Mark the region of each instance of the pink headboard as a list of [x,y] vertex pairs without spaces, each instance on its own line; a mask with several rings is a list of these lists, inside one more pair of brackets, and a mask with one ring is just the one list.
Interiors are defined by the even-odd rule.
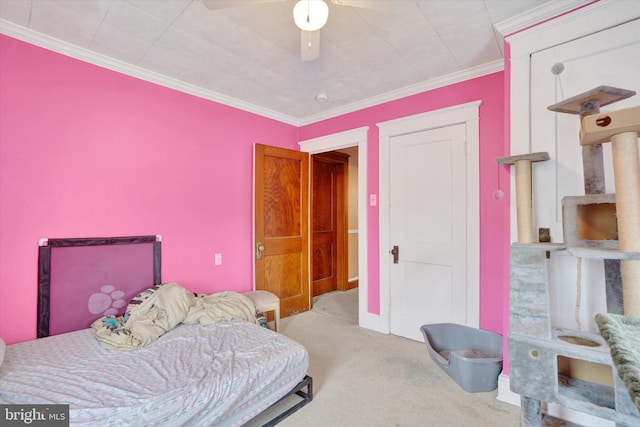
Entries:
[[130,299],[141,291],[160,283],[160,256],[161,242],[159,236],[133,236],[129,237],[96,238],[43,239],[39,248],[38,297],[38,338],[59,334],[89,327],[94,320],[106,315],[122,315]]

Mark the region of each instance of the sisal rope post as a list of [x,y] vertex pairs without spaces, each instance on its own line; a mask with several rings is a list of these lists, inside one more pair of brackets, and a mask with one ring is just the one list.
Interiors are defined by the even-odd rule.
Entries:
[[516,160],[515,165],[516,204],[517,216],[518,243],[531,243],[535,242],[533,229],[532,185],[531,160]]
[[[626,132],[611,136],[617,206],[617,215],[620,251],[625,252],[640,252],[640,165],[638,147],[638,132]],[[621,271],[623,286],[624,314],[633,317],[640,317],[640,260],[622,260],[621,265]]]
[[[640,129],[640,107],[633,107],[621,110],[588,116],[583,119],[580,136],[582,146],[611,141],[616,195],[616,209],[618,232],[619,248],[621,252],[640,252],[640,164],[638,146],[638,133]],[[622,259],[621,264],[621,274],[622,278],[624,315],[632,317],[640,317],[640,259]]]
[[517,224],[518,243],[532,243],[536,242],[536,233],[534,233],[533,220],[532,179],[532,162],[549,161],[549,155],[545,152],[537,152],[528,154],[505,157],[494,158],[495,163],[505,166],[515,165],[515,171],[516,208]]

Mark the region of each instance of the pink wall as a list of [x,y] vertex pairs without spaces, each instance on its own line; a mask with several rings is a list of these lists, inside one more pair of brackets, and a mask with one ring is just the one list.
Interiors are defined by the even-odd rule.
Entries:
[[[255,142],[297,149],[297,128],[101,68],[0,35],[0,334],[8,343],[36,338],[37,244],[41,237],[80,237],[155,234],[163,235],[162,280],[175,281],[196,292],[211,292],[229,289],[243,291],[252,289],[252,188],[253,146]],[[223,264],[215,268],[213,255],[218,252],[223,253]]]
[[[106,70],[0,35],[0,225],[0,336],[10,343],[35,338],[37,240],[42,237],[74,237],[149,234],[163,234],[163,281],[175,281],[194,291],[247,290],[252,287],[252,149],[254,142],[297,149],[297,141],[369,125],[368,194],[378,194],[378,130],[374,123],[482,99],[480,126],[481,328],[503,333],[504,300],[508,297],[508,252],[508,172],[499,179],[506,198],[499,201],[493,198],[500,173],[492,158],[505,155],[503,76],[501,72],[416,95],[296,129],[288,125]],[[369,206],[369,312],[379,313],[378,208]],[[213,267],[213,253],[223,253],[223,266]]]
[[[505,250],[509,241],[509,173],[501,170],[492,158],[507,155],[508,146],[504,138],[504,74],[500,72],[412,96],[302,127],[299,134],[301,141],[368,125],[368,171],[367,194],[378,194],[379,184],[378,166],[379,160],[378,131],[376,123],[478,100],[483,102],[480,108],[480,180],[479,184],[480,206],[480,325],[482,329],[503,333],[503,300],[508,297],[508,254]],[[379,216],[378,207],[368,206],[368,224],[369,254],[368,265],[369,291],[368,312],[379,313]],[[492,195],[500,187],[506,195],[502,200],[496,200]]]

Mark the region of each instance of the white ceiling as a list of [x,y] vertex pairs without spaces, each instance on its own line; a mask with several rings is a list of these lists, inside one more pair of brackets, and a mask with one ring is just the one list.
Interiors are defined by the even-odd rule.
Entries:
[[[550,6],[575,7],[579,0],[544,1],[540,0],[343,0],[347,3],[374,8],[339,5],[327,0],[330,10],[328,22],[321,32],[320,58],[310,62],[300,61],[300,32],[293,22],[292,11],[295,0],[224,1],[227,7],[211,10],[200,0],[0,0],[0,32],[86,60],[188,92],[294,124],[303,124],[423,90],[432,82],[467,73],[486,73],[501,69],[502,38],[493,25],[524,13]],[[327,94],[327,102],[316,102],[317,94]]]

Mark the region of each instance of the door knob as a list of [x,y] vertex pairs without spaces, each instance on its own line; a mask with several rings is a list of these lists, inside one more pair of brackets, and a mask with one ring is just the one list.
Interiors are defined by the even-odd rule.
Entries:
[[263,243],[259,242],[257,242],[256,245],[256,259],[262,259],[263,255],[263,252],[265,248]]
[[390,252],[393,256],[393,262],[394,264],[398,264],[399,260],[399,247],[396,245],[395,244]]

